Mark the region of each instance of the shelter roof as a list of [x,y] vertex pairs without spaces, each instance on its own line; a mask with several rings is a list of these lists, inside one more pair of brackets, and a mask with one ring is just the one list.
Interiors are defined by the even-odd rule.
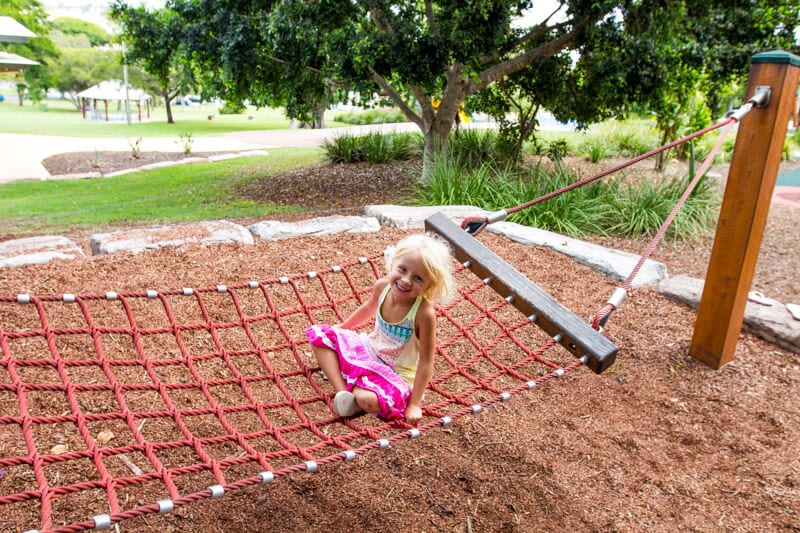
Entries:
[[140,89],[134,88],[128,84],[128,93],[126,96],[125,86],[121,80],[112,79],[104,81],[83,91],[78,93],[78,97],[90,99],[105,100],[119,100],[123,101],[127,99],[137,101],[151,99],[151,96]]
[[0,42],[26,43],[29,38],[36,37],[36,35],[14,19],[8,16],[0,16]]

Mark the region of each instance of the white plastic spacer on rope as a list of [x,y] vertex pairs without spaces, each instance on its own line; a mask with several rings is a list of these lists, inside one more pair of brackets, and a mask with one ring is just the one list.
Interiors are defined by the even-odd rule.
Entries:
[[616,288],[606,303],[612,305],[616,309],[618,309],[627,296],[627,291],[623,288]]
[[164,514],[172,512],[174,508],[174,504],[172,500],[168,499],[157,501],[159,509],[158,514]]
[[390,445],[390,443],[388,439],[380,439],[376,442],[378,442],[379,446],[380,449],[384,449],[389,447]]
[[509,303],[513,303],[514,299],[514,295],[510,295],[505,298],[505,300]]
[[528,315],[528,320],[532,323],[537,321],[538,317],[536,314],[533,314],[529,316]]
[[105,293],[105,298],[108,300],[115,300],[118,298],[118,294],[116,292],[110,291]]
[[308,472],[314,472],[317,470],[318,466],[316,462],[314,461],[308,460],[310,461],[305,461],[305,470]]
[[452,423],[452,418],[448,416],[445,416],[441,418],[441,420],[442,426],[446,426]]
[[555,342],[559,343],[561,342],[563,338],[562,334],[559,333],[553,337],[553,340],[555,340]]
[[408,429],[408,433],[410,437],[411,438],[416,438],[420,436],[421,434],[420,430],[417,428],[413,428],[409,430]]
[[227,292],[227,287],[224,285],[217,285],[216,288],[217,292],[222,293]]
[[258,281],[250,281],[248,284],[249,288],[254,288],[252,289],[258,288],[259,284]]
[[33,530],[29,530],[22,533],[40,533],[39,530],[35,530],[35,529]]
[[309,279],[313,279],[317,277],[317,273],[312,271],[308,271],[310,272],[307,272],[307,276]]
[[481,412],[482,410],[482,406],[478,404],[476,404],[471,406],[471,410],[473,414],[476,414]]
[[210,498],[213,499],[218,498],[224,495],[224,489],[221,485],[217,484],[209,487],[210,493],[211,491]]
[[71,303],[76,301],[76,298],[74,294],[72,294],[66,293],[62,295],[62,301],[67,303]]
[[469,260],[466,261],[462,263],[462,264],[464,268],[470,268],[472,264],[473,263]]
[[529,390],[534,389],[537,385],[538,384],[534,381],[528,381],[526,385]]
[[369,260],[365,257],[359,257],[358,259],[359,263],[364,264],[366,264],[368,261]]
[[342,453],[344,454],[344,458],[346,461],[350,461],[356,459],[357,455],[355,451],[353,450],[346,450]]
[[157,291],[153,290],[147,290],[146,293],[148,298],[157,298],[158,296],[158,295]]
[[566,374],[565,370],[560,368],[561,369],[557,369],[554,373],[557,377],[562,377]]
[[338,265],[335,265],[331,267],[332,272],[337,273],[341,272],[342,271],[342,267]]
[[279,282],[282,284],[288,284],[289,282],[289,278],[285,276],[279,278]]
[[580,359],[580,360],[584,365],[588,364],[589,360],[589,359],[588,355],[583,355]]
[[491,277],[486,277],[488,278],[484,278],[482,281],[485,285],[489,285],[491,283],[492,279]]
[[261,483],[263,484],[270,483],[274,480],[274,476],[273,472],[269,471],[265,471],[258,474],[261,479]]
[[511,394],[508,392],[504,392],[500,394],[500,397],[502,401],[507,401],[511,398]]
[[191,288],[183,288],[182,290],[182,294],[187,296],[193,294],[193,289]]
[[101,514],[93,517],[92,519],[94,522],[94,530],[103,530],[111,528],[111,520],[109,514]]
[[20,303],[30,303],[30,295],[28,294],[18,294],[17,297],[17,302]]

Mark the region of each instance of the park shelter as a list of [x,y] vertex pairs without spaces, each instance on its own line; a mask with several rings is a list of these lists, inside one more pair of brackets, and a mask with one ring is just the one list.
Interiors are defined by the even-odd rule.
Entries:
[[[7,16],[0,16],[0,42],[15,43],[25,43],[31,38],[36,36],[36,35],[14,19]],[[40,64],[36,62],[18,55],[0,51],[0,73],[9,72],[14,72]]]
[[127,89],[121,80],[112,79],[100,83],[81,92],[77,95],[80,100],[83,117],[88,119],[110,121],[112,117],[120,117],[125,118],[125,104],[126,100],[136,105],[138,121],[143,121],[143,111],[149,120],[150,112],[151,96],[140,89],[136,89],[128,85]]

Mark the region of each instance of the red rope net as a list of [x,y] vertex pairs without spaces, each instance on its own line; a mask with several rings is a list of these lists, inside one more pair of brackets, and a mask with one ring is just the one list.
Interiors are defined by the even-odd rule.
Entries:
[[461,297],[438,313],[436,370],[423,404],[426,417],[417,428],[365,416],[342,420],[332,412],[332,390],[319,371],[303,333],[306,327],[317,322],[339,323],[363,301],[383,267],[378,255],[323,270],[289,277],[217,287],[118,294],[39,296],[0,296],[0,504],[5,528],[13,530],[72,531],[106,527],[128,518],[165,511],[234,490],[344,460],[445,425],[582,365],[560,346],[543,354],[555,342],[467,270],[457,272]]

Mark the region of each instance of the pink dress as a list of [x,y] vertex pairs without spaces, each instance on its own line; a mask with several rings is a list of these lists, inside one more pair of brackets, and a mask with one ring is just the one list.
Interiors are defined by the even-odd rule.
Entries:
[[376,393],[380,407],[379,417],[389,420],[403,417],[412,388],[417,367],[419,350],[418,340],[414,332],[415,319],[422,297],[418,297],[405,317],[397,323],[387,323],[381,315],[381,307],[389,289],[388,285],[380,295],[374,330],[370,334],[320,324],[314,325],[305,331],[310,343],[315,346],[332,349],[337,353],[342,375],[349,391],[356,386]]

